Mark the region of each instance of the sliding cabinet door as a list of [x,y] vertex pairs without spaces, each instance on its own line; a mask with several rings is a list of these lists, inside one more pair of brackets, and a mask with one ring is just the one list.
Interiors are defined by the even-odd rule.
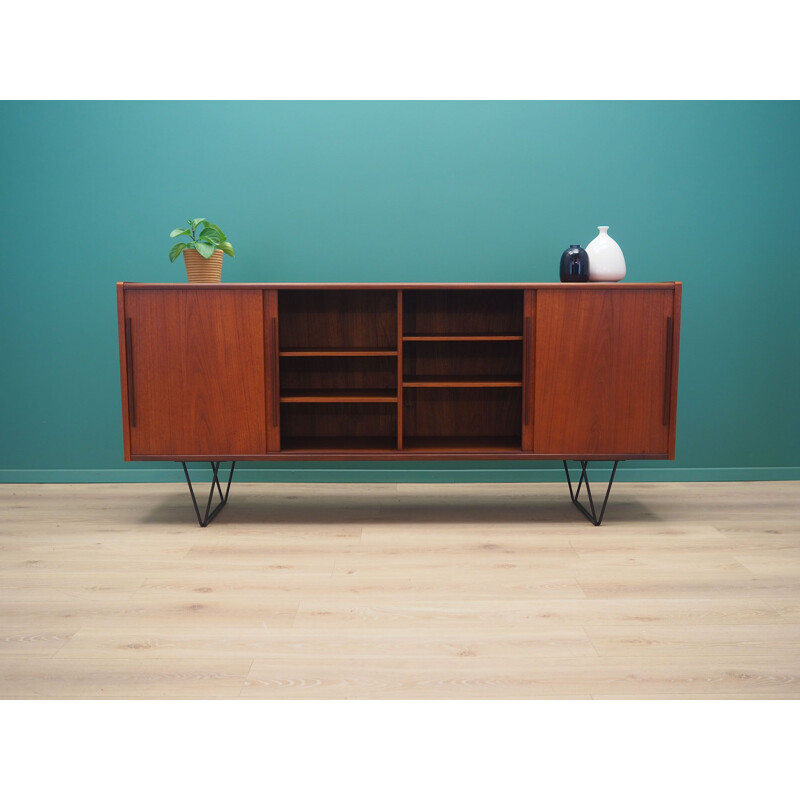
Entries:
[[126,372],[123,376],[131,457],[191,458],[264,453],[267,449],[266,431],[264,292],[258,289],[210,288],[124,288],[124,309]]
[[533,374],[533,450],[538,454],[593,456],[670,457],[674,446],[673,381],[673,341],[676,329],[673,287],[653,288],[604,288],[539,289],[536,294],[535,351]]

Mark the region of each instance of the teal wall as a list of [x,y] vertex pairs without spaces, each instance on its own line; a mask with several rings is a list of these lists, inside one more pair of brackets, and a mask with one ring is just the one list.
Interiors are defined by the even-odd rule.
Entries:
[[[5,102],[0,104],[2,239],[0,481],[167,480],[181,477],[171,465],[124,464],[122,454],[115,295],[115,281],[185,281],[182,262],[168,263],[169,231],[190,216],[205,216],[221,225],[237,248],[236,260],[226,259],[224,281],[556,281],[559,255],[569,243],[587,243],[605,223],[626,254],[629,281],[684,281],[676,461],[626,465],[628,478],[691,480],[800,478],[800,337],[797,240],[800,226],[800,102]],[[268,479],[518,480],[559,478],[558,464],[493,462],[246,465]]]

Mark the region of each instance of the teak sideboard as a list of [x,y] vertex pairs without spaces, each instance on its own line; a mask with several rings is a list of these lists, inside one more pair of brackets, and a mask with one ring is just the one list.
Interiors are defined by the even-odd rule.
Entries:
[[[494,284],[117,284],[125,460],[181,461],[200,525],[205,526],[226,503],[236,460],[326,460],[543,459],[563,461],[572,501],[595,524],[600,524],[618,462],[631,459],[674,459],[675,445],[681,283]],[[203,516],[199,508],[186,464],[197,460],[212,463],[211,493]],[[615,462],[602,507],[592,497],[587,475],[589,461]],[[580,461],[580,477],[575,492],[566,461]],[[218,476],[221,462],[232,462],[225,492]],[[578,499],[585,485],[589,507]],[[220,503],[211,510],[216,491]]]

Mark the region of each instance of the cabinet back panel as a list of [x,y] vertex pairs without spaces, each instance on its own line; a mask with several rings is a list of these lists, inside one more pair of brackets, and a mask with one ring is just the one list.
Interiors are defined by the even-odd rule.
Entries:
[[395,391],[397,384],[397,360],[393,357],[307,357],[303,358],[282,358],[280,364],[280,389],[385,389]]
[[406,379],[430,376],[497,376],[520,380],[522,376],[522,359],[523,345],[521,341],[495,342],[467,341],[463,342],[412,341],[404,343],[403,360],[404,371]]
[[397,292],[378,290],[283,290],[278,293],[279,340],[282,348],[395,348],[397,344]]
[[403,388],[403,413],[404,437],[521,437],[521,390],[517,388]]
[[522,334],[522,312],[523,292],[519,290],[473,289],[449,289],[445,290],[407,290],[403,292],[403,335],[417,335]]
[[283,404],[281,410],[281,435],[284,442],[292,438],[325,437],[391,437],[392,447],[396,447],[397,419],[396,404],[368,403],[299,403],[297,404]]

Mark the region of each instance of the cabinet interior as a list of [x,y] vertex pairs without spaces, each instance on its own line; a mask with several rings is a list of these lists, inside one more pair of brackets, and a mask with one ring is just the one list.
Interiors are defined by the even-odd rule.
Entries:
[[403,380],[404,386],[429,382],[512,382],[522,384],[522,337],[517,341],[405,341],[403,352]]
[[308,390],[357,392],[362,391],[380,391],[396,395],[397,387],[397,358],[382,356],[312,356],[310,357],[281,357],[280,362],[279,384],[282,398],[291,394],[301,395]]
[[432,450],[520,450],[521,444],[523,291],[517,290],[298,290],[282,290],[278,295],[280,426],[282,451]]
[[377,402],[369,403],[357,402],[322,402],[281,404],[281,449],[289,451],[327,452],[395,449],[397,444],[397,404]]
[[333,353],[339,350],[376,350],[397,351],[397,292],[388,290],[283,290],[278,293],[279,340],[281,351],[321,350]]
[[521,392],[520,388],[496,387],[426,387],[403,389],[403,448],[409,450],[430,450],[463,451],[521,449]]
[[403,337],[444,336],[522,336],[523,292],[519,290],[473,289],[433,289],[429,290],[407,290],[403,292]]

